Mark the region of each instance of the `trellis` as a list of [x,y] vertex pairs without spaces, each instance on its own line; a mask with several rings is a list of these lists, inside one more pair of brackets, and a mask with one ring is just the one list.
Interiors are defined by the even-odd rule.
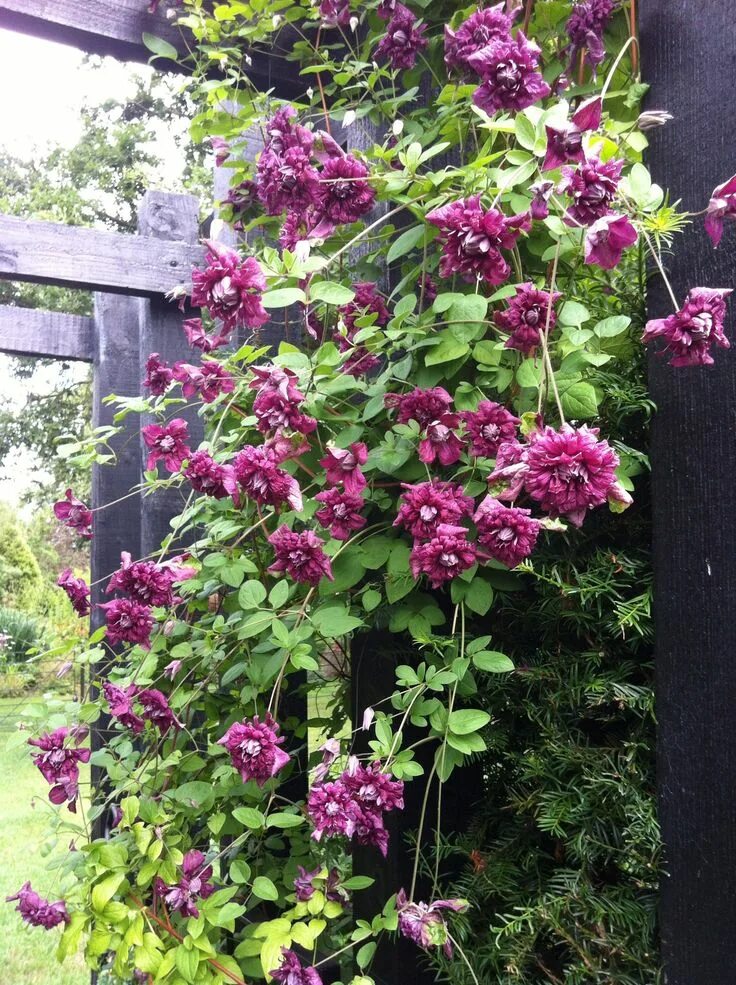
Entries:
[[[654,357],[650,364],[650,387],[658,408],[652,435],[656,646],[659,735],[659,811],[667,854],[661,896],[661,923],[666,985],[732,985],[735,979],[731,942],[736,924],[736,731],[732,717],[736,696],[735,629],[730,607],[736,575],[736,353],[721,355],[712,371],[677,371]],[[143,362],[151,350],[172,361],[189,355],[181,329],[181,314],[163,300],[165,292],[187,281],[191,266],[201,260],[194,198],[149,192],[141,205],[138,236],[67,227],[0,216],[0,278],[56,284],[96,291],[94,318],[0,307],[0,350],[17,354],[84,360],[94,365],[94,425],[108,424],[112,412],[101,401],[107,393],[138,396]],[[724,0],[644,0],[640,21],[642,59],[652,107],[669,109],[675,120],[652,137],[649,164],[653,173],[687,209],[701,210],[714,186],[735,170],[731,119],[723,98],[733,91],[733,12]],[[182,51],[182,36],[162,14],[147,14],[140,0],[0,0],[0,26],[75,45],[89,52],[146,62],[151,54],[140,41],[144,31],[163,38]],[[123,548],[144,555],[157,548],[179,506],[174,492],[147,498],[131,497],[95,515],[91,576],[96,582],[115,569]],[[736,255],[732,237],[715,255],[703,231],[692,229],[670,262],[671,280],[680,296],[695,283],[726,288],[733,283]],[[92,507],[117,500],[140,482],[142,457],[137,437],[139,423],[131,414],[118,444],[118,468],[94,470]],[[254,85],[288,98],[303,89],[291,63],[255,52],[249,73]],[[421,982],[415,955],[398,947],[382,956],[376,977],[393,985]],[[366,912],[395,888],[402,861],[393,837],[394,852],[377,876],[375,901],[363,896]],[[652,316],[660,317],[669,304],[656,286],[648,299]]]

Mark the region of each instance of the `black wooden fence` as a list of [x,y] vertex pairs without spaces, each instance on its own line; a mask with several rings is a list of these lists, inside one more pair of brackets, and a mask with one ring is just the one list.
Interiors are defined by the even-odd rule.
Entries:
[[[730,350],[709,370],[673,370],[655,356],[650,367],[651,390],[658,407],[652,437],[657,693],[659,729],[659,808],[667,854],[660,909],[666,985],[734,985],[736,974],[732,943],[736,930],[736,626],[730,604],[736,593],[736,350]],[[174,359],[185,355],[179,314],[163,304],[164,293],[187,280],[192,265],[202,259],[191,198],[150,193],[142,203],[138,237],[0,217],[0,277],[96,290],[93,319],[0,308],[0,351],[87,360],[95,369],[94,425],[109,422],[101,397],[110,392],[131,396],[139,393],[143,359],[152,349]],[[655,178],[694,211],[704,208],[712,188],[736,170],[733,111],[736,28],[731,0],[642,0],[640,26],[643,75],[650,86],[649,107],[670,110],[675,121],[653,135],[649,161]],[[182,47],[182,38],[162,14],[148,15],[137,0],[0,0],[0,26],[71,44],[90,52],[146,62],[150,54],[140,41],[144,30]],[[95,582],[116,569],[122,548],[146,554],[158,544],[179,504],[163,496],[156,505],[133,496],[97,515],[91,575]],[[684,295],[691,286],[733,287],[736,264],[736,239],[730,236],[715,254],[698,223],[679,242],[669,265],[676,293]],[[136,442],[122,440],[119,468],[95,470],[92,507],[118,499],[140,481],[142,456]],[[303,88],[293,68],[277,56],[254,56],[251,77],[256,86],[290,98]],[[420,982],[415,952],[397,952],[380,973],[390,985]],[[649,303],[652,318],[669,310],[661,290],[654,288]],[[134,435],[140,423],[129,417],[127,428]]]

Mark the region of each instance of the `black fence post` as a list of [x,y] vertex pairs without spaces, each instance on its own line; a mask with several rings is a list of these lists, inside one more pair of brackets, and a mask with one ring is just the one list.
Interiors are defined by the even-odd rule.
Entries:
[[[731,985],[736,980],[732,944],[736,922],[736,730],[733,719],[736,702],[736,624],[732,616],[736,561],[736,350],[718,350],[713,367],[673,368],[656,355],[650,361],[650,389],[658,408],[652,433],[653,500],[658,739],[659,807],[665,852],[661,899],[661,927],[666,985]],[[647,0],[642,5],[641,38],[644,78],[652,86],[646,104],[672,113],[675,120],[652,133],[648,161],[655,180],[671,190],[671,200],[694,213],[706,208],[712,189],[736,172],[736,143],[733,136],[734,46],[733,7],[721,0]],[[717,252],[704,232],[702,218],[696,216],[665,261],[678,304],[692,286],[733,288],[736,265],[736,229],[728,229]],[[650,319],[670,314],[673,305],[658,275],[653,274],[648,304]],[[733,299],[727,332],[734,338]]]

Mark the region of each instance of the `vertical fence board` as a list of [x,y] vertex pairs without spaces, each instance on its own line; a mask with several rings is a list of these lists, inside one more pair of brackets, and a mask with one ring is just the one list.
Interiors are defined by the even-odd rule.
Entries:
[[[730,985],[734,980],[731,942],[736,922],[736,743],[733,710],[736,699],[736,630],[731,614],[736,572],[736,482],[736,351],[717,350],[715,366],[673,369],[655,355],[650,360],[650,389],[658,408],[652,432],[656,652],[657,674],[659,808],[666,854],[661,897],[662,939],[666,985]],[[736,171],[730,95],[733,91],[733,10],[720,0],[648,0],[642,5],[641,32],[643,74],[651,87],[647,106],[671,111],[674,121],[651,134],[649,161],[655,180],[671,189],[671,200],[694,212],[706,207],[712,189]],[[734,287],[736,230],[729,228],[719,249],[714,251],[703,229],[702,218],[695,218],[666,261],[678,302],[692,286]],[[673,306],[657,274],[653,275],[648,304],[650,319],[668,314]],[[726,331],[733,337],[733,314]]]

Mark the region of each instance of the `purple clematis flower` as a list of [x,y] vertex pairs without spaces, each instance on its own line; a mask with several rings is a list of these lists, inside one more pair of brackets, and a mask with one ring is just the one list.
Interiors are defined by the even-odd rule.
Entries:
[[74,576],[70,568],[67,568],[62,571],[57,580],[57,585],[63,589],[69,598],[76,613],[81,617],[87,616],[90,611],[90,589],[85,580]]
[[645,344],[660,338],[665,342],[664,353],[671,353],[670,365],[677,367],[697,365],[710,365],[714,361],[710,353],[713,344],[728,349],[730,344],[724,333],[723,326],[726,310],[725,298],[732,293],[732,289],[693,288],[689,293],[681,309],[666,318],[651,320],[647,323],[642,339]]
[[79,747],[78,743],[86,738],[88,731],[85,727],[76,727],[72,729],[61,727],[50,733],[44,733],[37,739],[29,739],[27,744],[41,750],[32,757],[34,763],[51,787],[48,800],[57,805],[68,803],[70,812],[75,813],[78,794],[79,772],[79,763],[88,763],[90,756],[90,750]]
[[614,214],[601,217],[587,229],[584,241],[584,255],[586,264],[599,266],[603,269],[614,269],[620,262],[623,250],[635,244],[638,238],[637,231],[627,216]]
[[449,71],[455,68],[463,79],[471,78],[478,72],[469,60],[471,55],[479,51],[495,40],[509,41],[513,17],[505,12],[505,2],[500,2],[491,7],[476,11],[455,30],[445,24],[445,63]]
[[178,912],[184,917],[197,918],[200,914],[195,902],[200,899],[207,899],[215,890],[214,884],[208,881],[212,877],[213,871],[212,866],[206,864],[205,854],[197,850],[190,850],[185,854],[181,867],[181,876],[179,882],[172,886],[168,886],[158,877],[154,885],[155,894],[164,901],[170,911]]
[[322,980],[315,967],[304,967],[295,952],[282,946],[282,960],[278,969],[274,969],[270,973],[271,978],[280,985],[323,985]]
[[157,462],[161,460],[168,471],[174,473],[180,470],[184,460],[191,456],[191,450],[187,443],[189,437],[188,424],[184,419],[175,418],[166,426],[151,424],[144,427],[141,432],[145,443],[150,450],[146,464],[146,469],[150,471],[156,468]]
[[376,61],[388,61],[392,69],[410,69],[415,65],[418,54],[427,47],[428,39],[424,37],[426,26],[416,19],[412,11],[398,1],[393,8],[393,12],[386,29],[386,33],[377,46],[374,54]]
[[324,576],[334,581],[330,559],[324,552],[323,547],[324,542],[309,529],[297,534],[286,526],[281,526],[267,539],[274,549],[275,561],[267,570],[271,573],[286,573],[295,581],[316,587]]
[[257,715],[250,719],[234,723],[217,743],[226,748],[230,754],[233,766],[239,771],[244,782],[254,779],[260,788],[289,762],[289,755],[279,747],[285,742],[285,737],[279,735],[280,727],[268,712],[262,722]]
[[60,900],[53,903],[40,897],[32,888],[30,882],[26,882],[14,895],[6,897],[6,902],[18,901],[17,911],[21,914],[22,920],[31,926],[42,927],[48,930],[53,928],[62,923],[69,923],[70,918],[64,901]]
[[538,70],[541,50],[534,42],[527,40],[522,31],[518,31],[515,37],[494,40],[485,47],[470,55],[466,61],[480,74],[482,82],[473,95],[473,102],[490,116],[501,110],[521,111],[550,95],[551,90]]
[[397,895],[396,902],[398,913],[399,929],[402,935],[413,941],[419,946],[425,949],[441,947],[448,958],[452,957],[453,949],[443,911],[464,912],[469,907],[467,901],[459,899],[438,900],[430,904],[422,902],[415,903],[408,900],[405,892],[402,888]]
[[726,218],[736,219],[736,174],[713,190],[706,212],[704,223],[706,231],[711,239],[714,247],[718,246],[722,238],[724,222]]
[[431,540],[424,544],[415,541],[410,558],[410,566],[413,577],[417,580],[423,573],[427,576],[432,587],[439,588],[473,566],[477,558],[476,546],[467,540],[468,529],[451,524],[440,524]]
[[71,487],[65,491],[65,498],[55,503],[53,509],[56,518],[65,525],[75,530],[85,539],[91,539],[93,535],[92,528],[92,511],[81,501],[74,496]]
[[541,171],[551,170],[573,162],[581,163],[586,159],[583,147],[583,132],[595,130],[600,126],[602,113],[602,99],[597,96],[584,101],[573,115],[570,121],[563,124],[546,126],[547,142],[547,149]]

